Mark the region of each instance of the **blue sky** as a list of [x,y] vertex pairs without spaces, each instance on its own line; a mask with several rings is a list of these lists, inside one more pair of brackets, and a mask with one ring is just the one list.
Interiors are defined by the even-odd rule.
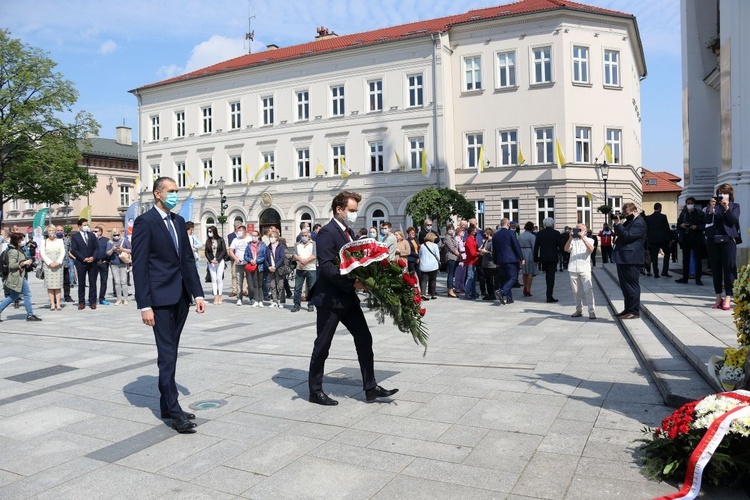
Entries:
[[[116,126],[124,124],[135,128],[137,119],[136,99],[128,90],[244,54],[248,49],[243,35],[247,30],[249,13],[254,13],[253,26],[255,33],[253,52],[263,50],[268,43],[286,46],[313,40],[317,26],[323,25],[342,35],[463,12],[470,9],[503,4],[502,0],[465,0],[459,3],[447,0],[254,0],[176,0],[115,2],[96,0],[73,0],[69,2],[46,0],[1,0],[0,5],[0,26],[10,29],[12,36],[47,51],[65,77],[74,82],[80,94],[76,108],[91,112],[102,126],[99,136],[114,138]],[[681,86],[679,0],[582,0],[583,3],[634,14],[637,19],[646,56],[648,76],[641,84],[643,166],[651,170],[668,171],[682,177]]]

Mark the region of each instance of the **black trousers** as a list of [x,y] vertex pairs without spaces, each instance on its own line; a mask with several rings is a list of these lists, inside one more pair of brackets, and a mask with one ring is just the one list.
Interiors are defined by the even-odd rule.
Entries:
[[664,257],[661,275],[663,276],[668,274],[670,258],[669,243],[667,240],[667,242],[651,243],[648,244],[648,248],[650,253],[654,276],[658,276],[659,274],[658,262],[659,251],[663,251]]
[[354,340],[363,381],[364,390],[375,388],[377,384],[374,373],[374,355],[372,349],[372,336],[360,305],[356,304],[348,309],[339,309],[317,308],[317,334],[310,362],[309,375],[309,387],[310,393],[322,391],[324,367],[337,326],[341,323],[348,329]]
[[640,289],[639,280],[641,265],[635,264],[617,264],[618,277],[620,286],[624,299],[624,313],[630,313],[640,315]]
[[492,293],[494,289],[486,288],[486,284],[485,273],[486,275],[485,269],[480,266],[476,266],[475,269],[476,276],[476,280],[479,284],[480,292],[482,296],[486,296],[488,293]]
[[701,280],[702,276],[702,259],[697,249],[692,247],[683,246],[683,256],[682,260],[683,276],[683,280],[688,280],[690,276],[690,267],[691,253],[694,253],[696,255],[695,262],[695,280]]
[[736,278],[737,271],[736,266],[736,244],[733,240],[729,242],[721,244],[717,244],[710,240],[706,243],[711,266],[715,294],[722,294],[723,291],[726,296],[733,296],[733,284]]
[[557,269],[557,261],[550,261],[548,262],[542,262],[543,269],[545,273],[546,285],[546,299],[549,300],[554,299],[553,294],[555,282],[555,277]]
[[189,297],[183,295],[182,299],[177,304],[153,308],[155,323],[153,328],[157,350],[157,364],[159,373],[158,386],[160,394],[160,410],[164,413],[169,413],[173,419],[183,413],[178,401],[178,392],[175,377],[179,343],[181,335],[189,310]]
[[70,279],[70,274],[67,265],[63,265],[63,290],[64,294],[63,297],[64,299],[70,297],[70,290],[71,286]]
[[601,248],[602,262],[605,264],[611,261],[612,247],[610,246],[603,246],[599,248]]
[[76,261],[76,268],[78,280],[78,304],[85,304],[86,300],[85,296],[86,278],[88,275],[89,299],[89,304],[93,305],[97,304],[97,297],[96,280],[98,272],[98,269],[95,263],[85,264],[80,264]]
[[[496,268],[482,268],[482,280],[480,283],[480,289],[484,295],[490,296],[494,297],[496,288],[495,286]],[[485,293],[483,290],[486,290],[486,295]],[[482,288],[482,284],[484,285]]]
[[99,302],[106,301],[106,294],[107,284],[109,273],[109,262],[102,262],[98,261],[100,262],[96,262],[100,283]]

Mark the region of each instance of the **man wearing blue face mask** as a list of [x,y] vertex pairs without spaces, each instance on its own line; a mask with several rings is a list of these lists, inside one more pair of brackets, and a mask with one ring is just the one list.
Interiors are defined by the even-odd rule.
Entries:
[[177,185],[173,179],[166,177],[156,179],[153,186],[154,207],[137,218],[132,232],[137,235],[133,240],[133,273],[136,301],[144,324],[153,328],[158,356],[160,407],[162,418],[172,418],[172,428],[181,433],[195,433],[194,414],[184,412],[179,404],[175,375],[180,336],[188,314],[189,306],[194,297],[198,315],[205,311],[204,295],[195,264],[192,246],[188,237],[185,219],[171,212],[178,202]]
[[387,221],[381,222],[380,231],[380,241],[386,245],[387,245],[389,252],[389,259],[392,261],[397,260],[396,251],[397,253],[397,240],[395,235],[391,232],[392,228],[392,224]]

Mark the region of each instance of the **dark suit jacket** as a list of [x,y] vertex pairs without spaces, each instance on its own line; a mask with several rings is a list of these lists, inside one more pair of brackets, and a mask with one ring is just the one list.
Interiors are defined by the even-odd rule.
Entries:
[[[317,280],[309,292],[310,303],[317,307],[337,309],[346,309],[360,302],[353,284],[353,280],[340,274],[337,262],[339,251],[349,240],[336,221],[332,220],[320,229],[316,239],[318,270]],[[355,235],[351,229],[347,229],[351,240],[355,240]]]
[[650,244],[657,244],[667,242],[671,237],[671,229],[668,221],[666,215],[659,212],[655,212],[646,217],[647,231],[647,239]]
[[493,261],[497,264],[503,264],[520,263],[524,258],[515,232],[507,228],[502,228],[493,234],[492,241]]
[[534,249],[534,262],[558,262],[558,252],[562,251],[564,247],[562,240],[562,236],[558,231],[551,227],[546,227],[537,234]]
[[179,255],[175,250],[171,237],[164,221],[155,207],[140,216],[135,220],[133,231],[133,275],[135,290],[135,296],[138,308],[168,306],[176,304],[184,297],[203,297],[203,292],[195,264],[191,243],[188,236],[184,219],[180,215],[171,214],[179,245]]
[[84,258],[93,257],[95,254],[97,246],[97,237],[91,233],[87,234],[87,240],[88,244],[84,243],[83,237],[80,232],[73,234],[71,238],[70,251],[75,258],[75,265],[89,266],[94,263],[85,263]]
[[645,258],[645,248],[644,246],[647,234],[647,225],[645,216],[641,214],[630,222],[627,221],[621,224],[616,224],[613,229],[617,237],[613,251],[612,258],[616,264],[628,264],[643,265]]

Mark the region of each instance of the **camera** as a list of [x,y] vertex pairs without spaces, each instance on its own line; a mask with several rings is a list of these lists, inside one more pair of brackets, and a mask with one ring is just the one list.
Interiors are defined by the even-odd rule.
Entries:
[[610,214],[610,218],[613,222],[617,222],[623,219],[622,213],[619,211],[618,211]]
[[572,230],[572,234],[573,238],[580,238],[581,230],[582,229],[577,228],[573,228]]

